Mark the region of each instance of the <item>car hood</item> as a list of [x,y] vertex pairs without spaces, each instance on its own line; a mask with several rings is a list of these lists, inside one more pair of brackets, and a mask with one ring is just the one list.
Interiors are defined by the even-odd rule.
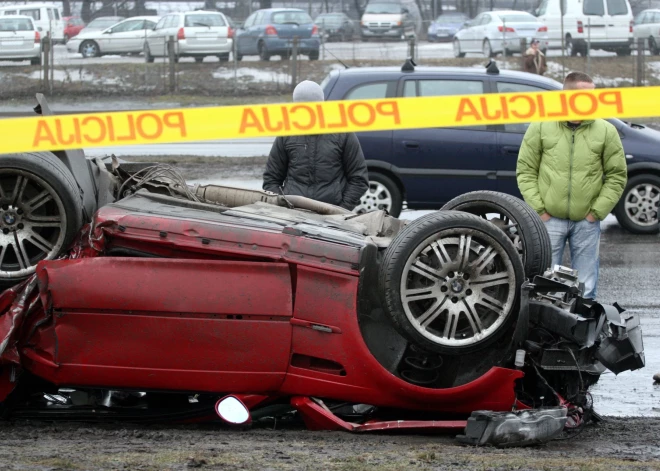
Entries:
[[84,29],[79,32],[79,33],[74,39],[92,39],[97,38],[101,35],[103,30],[99,29],[95,29],[91,30]]
[[402,14],[365,14],[361,17],[363,22],[384,22],[388,21],[393,22],[402,21]]

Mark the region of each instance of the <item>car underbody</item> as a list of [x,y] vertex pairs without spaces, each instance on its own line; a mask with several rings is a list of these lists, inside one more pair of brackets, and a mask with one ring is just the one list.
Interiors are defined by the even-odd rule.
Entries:
[[462,441],[475,444],[515,445],[545,442],[565,430],[577,430],[597,417],[588,391],[606,369],[616,373],[645,366],[639,315],[584,298],[574,270],[549,266],[549,241],[534,246],[530,241],[544,230],[535,213],[510,197],[490,192],[467,194],[456,210],[442,210],[411,222],[395,219],[382,210],[359,214],[304,198],[214,185],[188,186],[174,168],[161,164],[133,166],[114,159],[85,161],[94,172],[71,171],[75,175],[94,175],[96,202],[63,255],[39,261],[32,274],[0,294],[0,400],[4,417],[81,420],[181,421],[218,419],[213,406],[224,396],[236,397],[249,410],[253,421],[266,416],[303,421],[308,428],[362,432],[391,429],[466,429]]

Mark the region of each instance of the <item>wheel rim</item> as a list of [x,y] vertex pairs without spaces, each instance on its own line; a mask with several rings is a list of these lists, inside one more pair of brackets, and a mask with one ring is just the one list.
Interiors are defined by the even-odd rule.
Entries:
[[51,186],[39,177],[21,170],[9,169],[0,171],[0,277],[7,279],[24,277],[34,272],[36,264],[41,260],[55,258],[62,248],[66,231],[67,222],[63,204],[60,198]]
[[96,46],[92,43],[85,43],[83,46],[82,55],[85,57],[92,57],[96,55]]
[[386,210],[390,212],[392,205],[392,196],[390,191],[382,183],[375,181],[369,181],[369,187],[360,200],[360,204],[353,210],[359,214],[377,210]]
[[460,54],[460,46],[457,40],[453,42],[453,47],[455,56],[459,56]]
[[401,280],[401,300],[405,314],[417,332],[437,344],[448,347],[463,347],[475,345],[492,335],[507,319],[513,310],[515,297],[515,271],[512,263],[503,247],[489,236],[479,231],[467,229],[449,229],[433,235],[420,244],[406,261]]
[[636,186],[631,189],[626,196],[624,203],[626,214],[634,223],[643,226],[652,226],[658,224],[658,212],[660,200],[660,188],[654,184],[645,183]]

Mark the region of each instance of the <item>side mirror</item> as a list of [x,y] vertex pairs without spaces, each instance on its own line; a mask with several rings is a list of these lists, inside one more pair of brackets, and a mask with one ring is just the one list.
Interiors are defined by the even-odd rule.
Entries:
[[233,425],[246,425],[251,423],[251,417],[248,409],[236,396],[226,396],[216,402],[215,410],[219,417],[226,422]]

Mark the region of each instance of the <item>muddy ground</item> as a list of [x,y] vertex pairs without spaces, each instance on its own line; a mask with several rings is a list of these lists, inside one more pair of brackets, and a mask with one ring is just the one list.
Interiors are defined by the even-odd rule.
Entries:
[[299,429],[273,429],[271,424],[245,431],[225,429],[219,426],[125,426],[114,424],[97,425],[66,423],[0,423],[0,468],[5,470],[181,470],[194,468],[213,470],[375,470],[546,470],[557,469],[581,471],[660,470],[660,419],[635,419],[609,418],[604,423],[587,427],[577,437],[540,446],[521,449],[476,448],[459,445],[452,435],[354,435],[344,432],[310,432]]

